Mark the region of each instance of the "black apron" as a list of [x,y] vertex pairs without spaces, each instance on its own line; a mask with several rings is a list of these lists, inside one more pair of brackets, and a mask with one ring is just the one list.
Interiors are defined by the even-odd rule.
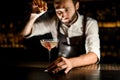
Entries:
[[62,56],[68,58],[75,57],[80,55],[86,53],[85,48],[85,38],[86,40],[85,32],[86,26],[85,28],[86,23],[86,19],[84,16],[83,21],[83,32],[82,36],[77,36],[69,38],[69,43],[71,44],[68,44],[67,39],[67,37],[61,33],[60,32],[60,28],[61,24],[59,21],[58,26],[58,36],[59,42],[58,47],[59,49],[58,56]]

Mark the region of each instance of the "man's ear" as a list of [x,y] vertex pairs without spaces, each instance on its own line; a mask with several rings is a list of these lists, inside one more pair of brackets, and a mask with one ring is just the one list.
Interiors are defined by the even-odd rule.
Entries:
[[77,11],[79,8],[79,2],[77,2],[75,6]]

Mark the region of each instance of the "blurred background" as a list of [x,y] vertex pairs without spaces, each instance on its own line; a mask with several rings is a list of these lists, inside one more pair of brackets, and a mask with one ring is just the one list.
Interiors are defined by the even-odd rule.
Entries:
[[[0,51],[1,61],[5,64],[12,64],[16,63],[20,61],[25,61],[29,60],[34,61],[32,60],[39,61],[40,59],[39,60],[40,56],[41,56],[39,50],[39,44],[35,43],[36,42],[37,42],[36,38],[33,38],[29,40],[30,43],[32,47],[33,51],[28,51],[28,49],[26,49],[25,42],[18,34],[24,27],[26,23],[29,19],[31,11],[32,5],[31,7],[32,1],[33,0],[15,0],[17,1],[11,0],[3,0],[0,4],[0,45]],[[79,12],[82,14],[86,14],[86,15],[94,18],[98,21],[100,38],[101,52],[101,63],[115,63],[119,64],[120,54],[120,43],[119,45],[120,39],[120,9],[120,3],[117,1],[119,0],[80,0],[80,5]],[[48,6],[48,10],[53,11],[52,0],[44,0],[46,1]],[[40,6],[42,7],[46,6],[44,5]],[[41,0],[41,4],[42,4],[42,0]]]

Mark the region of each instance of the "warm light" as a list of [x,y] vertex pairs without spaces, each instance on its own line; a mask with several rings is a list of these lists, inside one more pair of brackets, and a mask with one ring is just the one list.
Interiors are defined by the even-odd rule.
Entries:
[[116,21],[118,22],[98,22],[99,27],[109,27],[107,28],[112,27],[114,28],[115,27],[120,27],[120,21]]

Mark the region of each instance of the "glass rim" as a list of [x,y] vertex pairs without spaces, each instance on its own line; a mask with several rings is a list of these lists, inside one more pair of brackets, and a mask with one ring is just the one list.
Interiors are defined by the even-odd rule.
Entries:
[[58,39],[40,39],[40,41],[53,41],[58,42]]

